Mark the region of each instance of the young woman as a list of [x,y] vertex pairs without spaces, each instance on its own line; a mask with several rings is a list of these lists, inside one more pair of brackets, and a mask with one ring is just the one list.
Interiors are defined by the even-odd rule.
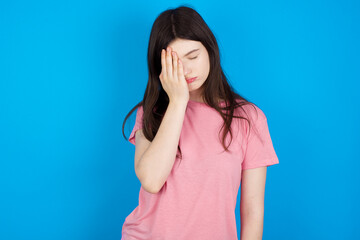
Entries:
[[137,109],[135,125],[128,140],[135,145],[135,172],[141,183],[138,206],[126,217],[122,230],[122,240],[143,240],[147,239],[162,240],[230,240],[237,239],[236,219],[235,212],[238,191],[241,181],[241,239],[261,239],[263,230],[264,197],[267,166],[279,163],[278,159],[273,147],[265,114],[254,104],[237,94],[229,84],[220,64],[219,50],[215,37],[200,15],[191,7],[181,6],[175,9],[166,10],[158,16],[152,27],[148,48],[148,56],[149,77],[143,100],[128,113],[123,124],[123,135],[125,122],[133,111]]

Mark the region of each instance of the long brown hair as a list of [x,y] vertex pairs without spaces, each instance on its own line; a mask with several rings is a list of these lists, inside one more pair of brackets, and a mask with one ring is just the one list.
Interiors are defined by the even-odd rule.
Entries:
[[[125,122],[136,109],[141,106],[143,107],[143,117],[142,128],[144,136],[150,141],[153,140],[158,130],[169,103],[169,99],[161,84],[159,77],[161,70],[161,50],[166,48],[170,42],[177,38],[199,41],[204,45],[208,52],[210,63],[210,71],[207,79],[201,87],[205,104],[215,109],[220,114],[224,121],[221,129],[224,129],[221,142],[226,152],[231,143],[233,135],[230,127],[233,117],[243,119],[247,121],[250,129],[251,125],[249,120],[241,115],[239,116],[234,115],[234,110],[238,108],[247,115],[242,106],[249,104],[255,108],[256,105],[238,94],[230,85],[221,67],[218,44],[212,32],[201,16],[192,8],[183,5],[173,9],[169,9],[161,13],[156,19],[151,30],[148,46],[147,59],[149,74],[147,86],[144,95],[143,100],[134,106],[126,116],[123,123],[122,130],[124,138],[128,140],[124,133]],[[231,140],[228,146],[225,146],[225,139],[228,132],[230,132]],[[226,103],[224,107],[219,106],[219,98]],[[180,146],[178,146],[181,158],[181,151]],[[222,110],[226,110],[225,114]]]

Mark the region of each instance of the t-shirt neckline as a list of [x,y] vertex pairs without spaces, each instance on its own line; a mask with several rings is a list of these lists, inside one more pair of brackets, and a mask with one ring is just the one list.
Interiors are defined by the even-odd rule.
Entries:
[[[204,102],[200,102],[192,100],[189,99],[188,102],[188,104],[194,104],[198,105],[209,106]],[[221,102],[220,100],[220,105],[226,102],[223,100]]]

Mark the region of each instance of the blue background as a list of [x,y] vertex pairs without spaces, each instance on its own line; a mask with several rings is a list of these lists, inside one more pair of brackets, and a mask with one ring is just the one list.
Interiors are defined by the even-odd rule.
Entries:
[[[147,65],[146,58],[148,39],[152,24],[159,13],[187,2],[177,1],[72,1],[0,1],[0,219],[0,239],[120,239],[122,226],[126,216],[137,206],[140,184],[134,172],[134,146],[123,138],[121,128],[125,116],[133,106],[141,100],[147,81]],[[240,94],[257,104],[266,114],[272,139],[280,164],[269,167],[265,194],[264,239],[360,239],[359,217],[360,121],[359,83],[360,77],[360,1],[289,1],[285,0],[265,1],[199,1],[191,0],[191,4],[202,16],[214,33],[219,44],[223,68],[231,83]],[[130,135],[135,119],[134,113],[126,125],[126,136]],[[238,232],[240,238],[239,190],[236,212]]]

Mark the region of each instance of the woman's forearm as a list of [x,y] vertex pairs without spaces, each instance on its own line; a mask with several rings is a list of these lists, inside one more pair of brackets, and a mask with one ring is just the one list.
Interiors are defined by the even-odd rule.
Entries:
[[136,174],[140,180],[141,183],[148,192],[155,193],[159,192],[166,181],[173,167],[177,153],[177,149],[187,106],[187,102],[174,102],[170,101],[167,108],[157,133],[149,146],[140,159],[135,169]]
[[263,230],[263,218],[264,214],[258,213],[250,213],[248,214],[241,214],[241,225],[240,240],[262,240]]

